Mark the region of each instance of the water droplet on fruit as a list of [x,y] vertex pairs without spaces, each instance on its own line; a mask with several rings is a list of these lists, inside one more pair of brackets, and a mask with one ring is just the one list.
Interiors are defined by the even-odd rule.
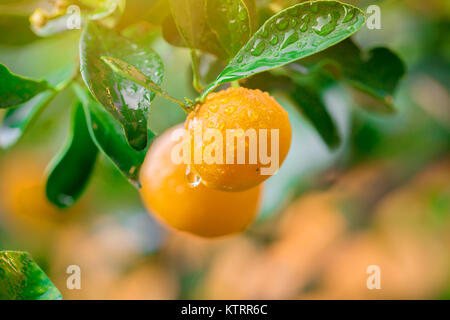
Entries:
[[192,170],[190,165],[187,165],[185,175],[185,180],[188,185],[192,188],[194,188],[198,186],[201,182],[202,180],[200,176],[195,172]]
[[235,112],[236,110],[236,106],[232,105],[229,105],[225,107],[224,113],[229,115]]

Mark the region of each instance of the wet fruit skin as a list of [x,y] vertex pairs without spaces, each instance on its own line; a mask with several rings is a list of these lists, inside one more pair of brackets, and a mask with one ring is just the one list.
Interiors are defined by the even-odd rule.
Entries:
[[[280,167],[288,153],[291,143],[292,132],[287,112],[265,91],[247,89],[242,87],[238,88],[233,87],[226,90],[209,94],[204,103],[196,106],[195,110],[188,116],[185,126],[193,138],[195,123],[201,123],[202,129],[213,128],[220,130],[224,138],[223,149],[223,154],[226,155],[226,147],[225,138],[227,129],[255,129],[258,135],[261,129],[267,129],[267,149],[270,156],[271,144],[271,129],[279,129],[279,165]],[[261,162],[259,156],[256,164],[250,164],[248,160],[248,144],[246,144],[246,160],[245,164],[212,163],[208,164],[204,161],[199,164],[193,164],[194,169],[202,179],[202,183],[211,188],[227,191],[241,191],[255,186],[267,179],[271,175],[261,175],[261,168],[270,166]],[[259,155],[259,137],[257,150]]]
[[210,189],[201,184],[193,188],[186,182],[186,164],[174,164],[171,158],[172,148],[180,141],[172,141],[171,136],[173,130],[184,127],[180,125],[167,131],[156,140],[148,152],[140,173],[140,179],[142,186],[140,190],[141,197],[146,207],[162,220],[173,228],[203,237],[214,237],[227,235],[243,231],[253,220],[258,210],[262,188],[262,185],[242,192],[226,192]]

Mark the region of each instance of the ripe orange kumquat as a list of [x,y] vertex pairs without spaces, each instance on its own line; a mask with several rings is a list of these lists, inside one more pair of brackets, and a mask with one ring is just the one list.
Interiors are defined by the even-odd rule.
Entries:
[[[203,132],[209,129],[215,129],[220,132],[223,138],[227,137],[227,133],[238,130],[243,138],[241,142],[245,149],[245,162],[239,164],[237,154],[238,150],[237,145],[238,136],[233,141],[227,141],[222,144],[223,158],[227,157],[227,148],[232,148],[230,152],[236,154],[232,163],[227,161],[219,162],[209,162],[204,159],[200,162],[192,161],[192,167],[201,178],[203,184],[210,188],[227,191],[242,191],[256,186],[274,174],[282,164],[288,153],[291,143],[292,132],[287,112],[266,92],[238,87],[209,94],[204,103],[197,105],[186,121],[185,126],[188,131],[192,146],[197,146],[194,140],[196,127],[201,127]],[[203,155],[208,146],[215,143],[214,138],[204,141],[200,147]],[[270,162],[261,159],[263,149]],[[249,131],[257,132],[254,139],[250,139]],[[263,173],[272,166],[274,170],[269,173]],[[266,139],[261,137],[262,131],[266,132]],[[250,162],[251,154],[255,155],[254,160]],[[191,147],[194,152],[196,147]]]

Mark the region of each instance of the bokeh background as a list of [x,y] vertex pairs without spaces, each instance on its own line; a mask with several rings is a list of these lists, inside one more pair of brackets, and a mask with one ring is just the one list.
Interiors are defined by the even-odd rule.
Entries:
[[[72,96],[70,90],[58,95],[18,144],[9,150],[0,150],[0,249],[29,251],[67,299],[273,299],[450,299],[450,7],[447,1],[349,1],[363,8],[375,3],[381,7],[382,30],[363,29],[353,38],[363,49],[386,45],[404,59],[408,70],[395,95],[396,114],[388,116],[371,114],[356,105],[364,102],[354,98],[349,88],[342,86],[331,87],[326,93],[327,107],[339,127],[344,142],[339,149],[330,152],[312,126],[277,92],[272,93],[288,111],[293,129],[293,142],[289,156],[278,174],[267,181],[259,218],[245,234],[214,240],[206,240],[170,230],[151,217],[142,205],[138,193],[106,158],[101,158],[85,194],[77,205],[61,212],[46,201],[44,188],[47,165],[68,134]],[[0,61],[16,73],[40,79],[78,58],[78,30],[19,46],[13,43],[0,46]],[[164,87],[176,97],[196,97],[191,85],[189,50],[169,46],[157,31],[152,37],[152,46],[163,59],[166,69]],[[157,134],[182,121],[185,115],[177,106],[157,97],[152,105],[150,126]],[[29,15],[35,7],[47,5],[45,1],[4,1],[0,1],[0,12],[19,12]],[[82,290],[68,290],[66,268],[73,264],[81,266]],[[366,267],[377,264],[381,269],[381,290],[368,290]]]

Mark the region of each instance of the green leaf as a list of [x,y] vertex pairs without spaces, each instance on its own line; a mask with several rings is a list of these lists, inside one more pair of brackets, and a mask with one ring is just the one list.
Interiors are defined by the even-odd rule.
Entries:
[[101,59],[115,72],[124,78],[128,79],[153,92],[173,102],[179,104],[188,114],[189,112],[185,105],[182,101],[179,101],[171,96],[164,90],[145,75],[139,70],[133,66],[121,60],[110,57],[101,56]]
[[340,145],[341,139],[335,123],[332,118],[327,109],[323,97],[323,92],[336,83],[325,73],[314,72],[313,74],[304,75],[284,67],[280,72],[265,72],[254,76],[248,79],[245,83],[245,87],[269,91],[279,90],[288,96],[295,106],[310,122],[330,149],[334,149]]
[[[0,125],[0,147],[6,149],[12,147],[24,134],[34,121],[52,101],[58,93],[58,90],[46,90],[32,98],[32,99],[18,106],[7,109],[6,113]],[[48,81],[51,86],[58,88],[62,88],[72,79],[75,66],[72,64],[49,76]]]
[[229,57],[233,57],[250,38],[252,31],[249,12],[243,0],[231,0],[227,1],[219,0],[206,0],[206,7],[207,21],[211,29],[217,34],[219,42],[226,51]]
[[176,25],[182,37],[189,48],[198,49],[215,55],[222,58],[226,58],[226,54],[224,49],[219,43],[217,35],[212,31],[208,25],[206,15],[205,0],[170,0],[172,14]]
[[7,67],[0,63],[0,108],[6,108],[16,106],[25,102],[29,100],[38,94],[46,90],[51,89],[46,81],[39,81],[27,78],[14,74],[9,71]]
[[155,95],[154,93],[115,73],[99,58],[103,56],[108,56],[120,59],[140,69],[149,78],[157,84],[161,84],[163,76],[163,65],[158,55],[150,48],[144,48],[112,31],[90,22],[83,33],[80,45],[81,71],[83,79],[92,93],[105,108],[109,112],[122,124],[129,144],[138,151],[145,149],[147,145],[148,115],[150,105]]
[[[86,116],[89,130],[91,137],[100,151],[106,155],[132,184],[138,187],[140,186],[138,179],[139,170],[145,158],[147,149],[141,151],[137,151],[128,144],[120,124],[92,97],[78,84],[74,84],[73,88],[76,94],[82,103]],[[152,132],[148,129],[148,140],[154,137]]]
[[203,100],[209,92],[219,85],[228,82],[245,78],[257,73],[276,68],[321,51],[349,37],[363,26],[365,19],[363,12],[355,7],[335,1],[318,1],[298,4],[279,12],[266,21],[262,27],[256,32],[250,40],[239,52],[217,78],[202,95]]
[[0,300],[62,300],[62,295],[46,275],[34,261],[30,255],[26,252],[8,251],[0,251]]
[[171,15],[167,17],[166,17],[162,24],[162,34],[165,41],[170,44],[177,47],[187,47],[187,45],[178,30],[172,15]]
[[400,80],[405,72],[405,66],[402,60],[394,53],[388,49],[380,47],[372,49],[368,52],[363,52],[351,39],[347,39],[339,44],[317,55],[312,56],[296,63],[310,69],[314,69],[331,67],[337,69],[338,76],[355,88],[382,102],[375,105],[376,111],[383,112],[394,112],[392,104],[394,94]]
[[46,185],[46,194],[49,201],[60,208],[65,208],[73,205],[78,199],[84,190],[93,170],[97,158],[98,150],[91,138],[82,104],[78,102],[74,107],[70,134],[64,146],[59,154],[52,160]]
[[295,105],[299,110],[311,123],[330,149],[334,149],[339,146],[341,141],[339,133],[335,124],[327,109],[324,101],[322,95],[325,90],[334,84],[334,81],[324,74],[316,73],[311,76],[299,76],[295,77],[295,84],[293,89],[289,93],[290,98],[295,102]]
[[4,13],[0,13],[0,44],[19,46],[25,45],[39,39],[32,31],[30,27],[29,16],[25,15],[12,14]]

